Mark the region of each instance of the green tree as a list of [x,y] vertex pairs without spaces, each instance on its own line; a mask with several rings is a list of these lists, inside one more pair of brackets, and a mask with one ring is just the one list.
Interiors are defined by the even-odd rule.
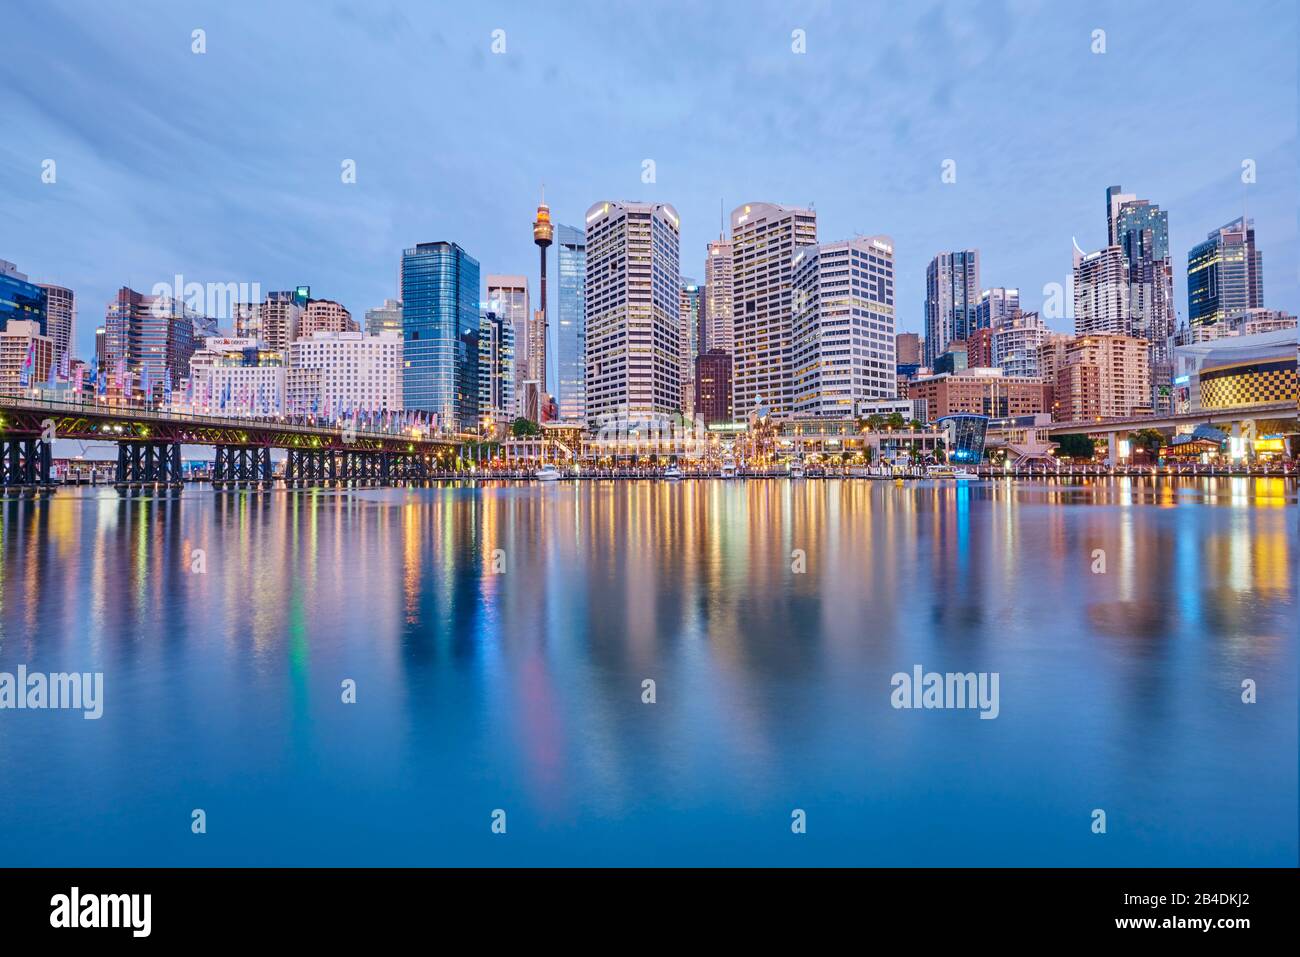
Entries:
[[902,430],[905,425],[905,420],[901,413],[895,412],[888,416],[886,423],[889,428],[896,430]]
[[1076,460],[1091,461],[1095,455],[1095,440],[1090,436],[1083,434],[1069,434],[1057,437],[1058,447],[1058,455]]
[[510,430],[512,436],[516,438],[523,438],[540,435],[541,433],[541,427],[535,422],[523,417],[518,417],[511,423]]

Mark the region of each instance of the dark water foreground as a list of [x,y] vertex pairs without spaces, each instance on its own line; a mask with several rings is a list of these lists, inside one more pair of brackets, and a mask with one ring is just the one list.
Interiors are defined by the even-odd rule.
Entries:
[[[634,482],[216,495],[124,501],[111,491],[61,492],[50,501],[0,503],[0,672],[103,672],[103,716],[86,721],[78,711],[0,709],[0,864],[869,864],[1294,865],[1297,854],[1297,515],[1295,487],[1274,478],[1080,483]],[[893,708],[892,675],[935,671],[997,675],[997,718],[970,708]],[[207,833],[191,833],[192,810],[205,811]],[[805,812],[806,834],[792,833],[795,809]],[[1106,834],[1092,832],[1096,809],[1106,812]],[[1255,682],[1256,703],[1241,702],[1245,680]],[[342,702],[346,679],[356,682],[356,703]],[[492,833],[496,810],[505,811],[506,834]]]

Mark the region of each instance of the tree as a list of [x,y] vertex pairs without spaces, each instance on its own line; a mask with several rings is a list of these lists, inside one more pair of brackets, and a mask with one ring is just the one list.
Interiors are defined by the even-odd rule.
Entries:
[[1059,455],[1077,460],[1091,461],[1095,455],[1095,440],[1090,436],[1083,434],[1069,434],[1057,437]]
[[901,413],[895,412],[888,416],[886,423],[889,428],[896,430],[902,430],[905,425],[905,420]]
[[1164,443],[1164,437],[1160,431],[1153,428],[1145,428],[1134,432],[1130,437],[1133,449],[1144,451],[1152,459],[1157,458]]
[[516,438],[522,438],[540,435],[542,430],[537,423],[523,417],[518,417],[512,422],[510,427],[511,435]]
[[872,414],[866,418],[866,424],[869,431],[874,432],[878,432],[883,429],[885,422],[885,418],[879,414]]

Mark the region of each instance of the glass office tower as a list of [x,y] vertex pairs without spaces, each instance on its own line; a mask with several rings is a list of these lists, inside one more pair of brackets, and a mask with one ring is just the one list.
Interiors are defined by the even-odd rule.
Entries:
[[556,239],[559,279],[556,308],[557,403],[559,419],[566,422],[585,422],[585,349],[586,345],[585,304],[586,230],[557,224]]
[[437,426],[444,431],[470,431],[477,426],[478,410],[479,263],[454,242],[422,243],[404,251],[402,264],[403,389],[404,407],[437,414]]

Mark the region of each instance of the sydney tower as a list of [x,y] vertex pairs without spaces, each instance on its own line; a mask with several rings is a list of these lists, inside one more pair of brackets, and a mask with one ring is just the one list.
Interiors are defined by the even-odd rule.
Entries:
[[533,236],[540,253],[540,309],[536,310],[536,321],[534,333],[528,344],[528,363],[531,377],[536,380],[542,394],[546,394],[547,296],[547,248],[553,243],[553,226],[550,219],[549,207],[544,203],[544,191],[533,226]]

